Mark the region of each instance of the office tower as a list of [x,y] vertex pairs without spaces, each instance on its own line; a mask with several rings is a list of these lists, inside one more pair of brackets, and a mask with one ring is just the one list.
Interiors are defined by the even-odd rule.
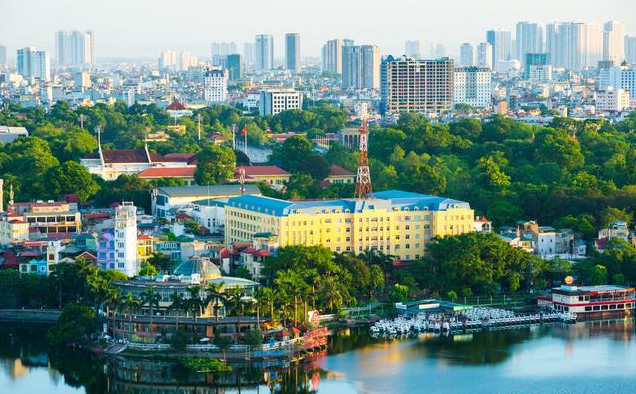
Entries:
[[158,67],[160,70],[173,69],[177,66],[177,55],[175,51],[172,50],[162,51],[158,61]]
[[636,68],[629,66],[621,65],[605,67],[599,70],[598,87],[600,90],[617,89],[622,89],[628,92],[631,98],[632,99],[636,99]]
[[625,60],[625,50],[624,46],[625,40],[625,27],[624,23],[613,21],[609,21],[604,24],[603,35],[603,55],[602,59],[612,61],[617,65],[621,63]]
[[255,63],[256,57],[255,48],[255,44],[250,42],[246,42],[243,46],[244,64],[246,65],[253,66]]
[[577,71],[587,67],[595,67],[602,58],[602,50],[603,36],[598,24],[573,22],[561,23],[557,22],[546,25],[546,47],[550,62],[555,67],[569,69]]
[[205,71],[204,78],[204,98],[207,105],[210,105],[216,103],[223,103],[227,100],[228,82],[228,70],[217,68],[216,69],[210,68]]
[[0,45],[0,68],[4,67],[7,63],[6,48],[6,46],[2,45]]
[[76,91],[82,91],[86,88],[89,88],[91,85],[90,73],[81,71],[83,72],[78,72],[74,74],[74,86]]
[[491,107],[492,77],[492,73],[491,69],[484,67],[477,67],[471,66],[469,67],[462,67],[454,69],[454,104],[467,104],[479,109],[486,109]]
[[234,81],[242,78],[242,60],[241,55],[237,54],[227,54],[226,66],[229,74],[229,80]]
[[187,70],[191,67],[196,67],[198,64],[198,59],[196,56],[192,56],[189,51],[185,50],[180,51],[179,60],[179,68],[182,72]]
[[115,240],[115,256],[116,270],[122,272],[128,276],[132,277],[138,274],[139,268],[137,256],[137,233],[136,208],[132,202],[123,202],[121,206],[118,206],[115,210],[114,226]]
[[453,106],[454,64],[453,60],[447,58],[432,60],[417,60],[404,56],[396,58],[389,56],[383,59],[381,67],[381,112],[388,114],[396,114],[402,112],[428,113],[432,112],[439,113],[452,110]]
[[354,41],[350,39],[334,39],[328,41],[322,48],[321,53],[322,67],[323,71],[338,74],[342,74],[343,58],[343,47],[354,45]]
[[411,57],[417,59],[421,58],[421,48],[420,41],[418,40],[410,40],[405,42],[405,54],[407,57]]
[[50,57],[46,51],[38,50],[34,47],[25,47],[17,51],[17,59],[18,73],[27,78],[35,78],[44,81],[50,80]]
[[256,71],[260,71],[269,70],[273,69],[274,51],[274,44],[273,37],[270,35],[263,34],[255,36],[255,61]]
[[492,60],[492,45],[488,43],[480,43],[477,47],[476,63],[478,67],[485,67],[493,69]]
[[549,64],[548,59],[548,53],[527,53],[523,62],[522,62],[524,69],[524,77],[529,80],[530,76],[530,70],[532,66],[545,66]]
[[274,115],[287,110],[298,109],[302,109],[303,98],[302,93],[298,92],[293,89],[271,89],[269,90],[261,91],[260,95],[259,112],[261,116]]
[[439,44],[434,42],[431,43],[430,52],[430,57],[432,58],[436,58],[445,57],[446,55],[446,48],[443,44]]
[[358,46],[352,45],[343,47],[342,87],[346,89],[350,88],[355,89],[378,89],[380,84],[380,48],[374,45],[366,45]]
[[300,65],[300,35],[297,33],[287,33],[285,36],[285,54],[286,68],[295,72],[297,71]]
[[487,31],[486,36],[486,40],[492,47],[492,60],[491,64],[496,72],[498,69],[498,63],[502,61],[507,61],[511,59],[511,32],[507,30],[501,30],[497,29]]
[[469,43],[463,43],[460,48],[460,64],[463,66],[471,66],[475,65],[475,50],[474,46]]
[[536,23],[524,22],[519,22],[516,26],[516,38],[515,42],[516,46],[516,58],[520,60],[523,66],[525,64],[526,54],[531,53],[539,53],[543,52],[543,28]]
[[220,58],[226,57],[228,55],[238,53],[237,47],[236,43],[232,42],[212,42],[211,45],[211,59]]
[[60,31],[56,31],[56,60],[59,65],[68,66],[84,66],[89,67],[95,64],[94,32],[89,30],[84,32],[75,30],[73,31]]
[[624,42],[625,52],[625,60],[630,64],[636,64],[636,36],[625,36]]

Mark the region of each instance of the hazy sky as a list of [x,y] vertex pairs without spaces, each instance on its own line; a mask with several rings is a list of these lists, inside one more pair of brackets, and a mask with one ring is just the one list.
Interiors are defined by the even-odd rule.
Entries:
[[0,0],[0,43],[7,46],[9,56],[14,57],[16,48],[24,46],[36,46],[48,49],[54,56],[54,32],[59,29],[90,29],[95,30],[97,57],[157,57],[161,50],[172,48],[176,50],[187,49],[196,55],[209,57],[209,44],[214,41],[236,41],[242,53],[242,42],[253,41],[255,33],[273,34],[277,58],[283,54],[285,32],[300,32],[302,56],[318,56],[322,43],[331,38],[351,38],[360,44],[375,44],[380,46],[383,54],[402,54],[406,39],[419,39],[423,45],[423,53],[427,54],[431,41],[446,44],[449,55],[455,55],[461,42],[477,43],[485,40],[485,30],[492,28],[514,29],[515,22],[523,20],[540,22],[563,21],[605,22],[610,19],[626,22],[628,34],[636,34],[636,0],[358,0],[104,0]]

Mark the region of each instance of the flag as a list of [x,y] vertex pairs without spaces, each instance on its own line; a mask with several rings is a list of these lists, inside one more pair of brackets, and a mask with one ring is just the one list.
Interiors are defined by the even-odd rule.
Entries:
[[241,136],[245,136],[247,133],[247,126],[244,126],[241,132]]

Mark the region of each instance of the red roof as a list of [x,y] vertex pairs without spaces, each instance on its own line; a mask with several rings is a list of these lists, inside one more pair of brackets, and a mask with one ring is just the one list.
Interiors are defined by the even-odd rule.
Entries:
[[102,153],[105,163],[147,163],[149,162],[147,154],[144,149],[119,149],[115,150],[102,150]]
[[246,248],[242,250],[241,249],[241,253],[255,254],[256,252],[256,251],[253,247],[249,247],[247,248]]
[[256,251],[255,255],[258,257],[269,257],[270,255],[270,253],[266,250],[261,249],[261,250]]
[[245,169],[245,176],[250,176],[279,175],[290,175],[288,172],[279,167],[275,166],[237,166],[234,173],[237,178],[239,175],[239,169]]
[[189,178],[194,177],[194,175],[196,168],[194,167],[150,167],[139,173],[138,176],[140,178],[171,178],[184,177]]
[[341,167],[334,164],[330,168],[330,172],[329,176],[353,176],[353,174],[347,170]]
[[3,267],[13,267],[18,265],[17,257],[16,256],[13,252],[8,251],[3,253],[1,256],[4,260],[2,264]]
[[187,161],[192,158],[196,157],[196,153],[170,153],[163,155],[164,160],[165,159],[179,161]]
[[481,217],[477,219],[474,221],[476,222],[489,223],[490,221],[485,217]]
[[84,219],[92,219],[103,218],[105,219],[110,218],[110,213],[108,212],[95,212],[91,213],[87,213],[83,214]]
[[187,110],[187,108],[184,104],[177,101],[173,101],[166,109],[166,110],[171,111],[176,111]]
[[141,235],[137,236],[137,239],[140,240],[152,240],[153,238],[153,237],[146,235]]

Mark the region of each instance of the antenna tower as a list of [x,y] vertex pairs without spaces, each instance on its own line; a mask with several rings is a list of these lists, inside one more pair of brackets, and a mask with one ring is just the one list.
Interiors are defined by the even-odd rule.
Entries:
[[373,198],[373,193],[369,165],[367,144],[368,138],[368,129],[366,119],[362,119],[361,125],[359,129],[360,138],[359,149],[358,164],[356,182],[354,197],[360,199]]

